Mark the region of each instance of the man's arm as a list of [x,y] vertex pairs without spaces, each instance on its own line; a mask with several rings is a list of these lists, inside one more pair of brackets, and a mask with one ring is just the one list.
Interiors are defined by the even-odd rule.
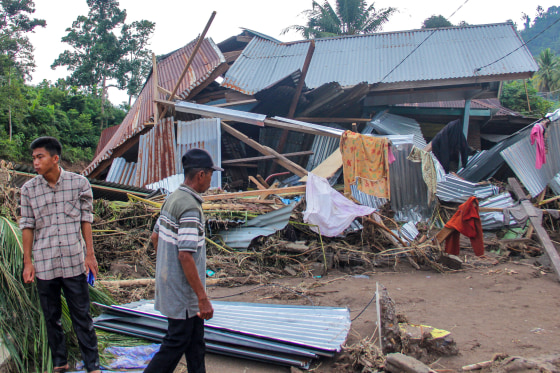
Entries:
[[34,281],[35,275],[35,269],[32,260],[32,250],[34,235],[34,230],[30,228],[24,228],[22,231],[22,242],[24,254],[24,264],[23,279],[25,283],[30,283]]
[[98,270],[98,264],[95,255],[93,247],[92,230],[90,222],[82,221],[81,224],[81,230],[86,246],[86,254],[85,261],[86,273],[92,272],[95,278],[97,278]]
[[199,311],[196,315],[205,320],[211,319],[213,316],[213,308],[200,279],[192,253],[188,251],[180,251],[178,257],[183,269],[185,275],[189,284],[197,296],[198,299]]

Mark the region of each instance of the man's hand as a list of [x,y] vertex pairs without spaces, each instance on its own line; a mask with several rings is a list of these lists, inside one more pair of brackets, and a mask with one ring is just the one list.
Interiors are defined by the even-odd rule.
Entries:
[[94,277],[97,278],[98,272],[98,264],[96,259],[94,255],[86,255],[85,262],[86,272],[86,276],[90,271],[92,272]]
[[24,284],[25,283],[30,283],[34,282],[35,276],[35,269],[33,264],[29,263],[30,264],[24,264],[23,277]]
[[197,316],[204,320],[208,320],[212,318],[213,317],[213,313],[214,311],[211,303],[208,298],[202,298],[198,300],[199,310],[200,310],[197,314]]

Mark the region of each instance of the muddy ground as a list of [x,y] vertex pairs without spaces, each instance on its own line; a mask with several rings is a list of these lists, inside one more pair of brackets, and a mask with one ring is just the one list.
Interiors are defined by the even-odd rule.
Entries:
[[[495,354],[506,354],[512,356],[533,357],[560,352],[560,283],[554,272],[547,272],[534,265],[535,259],[517,259],[494,264],[490,261],[476,261],[475,268],[445,273],[438,273],[432,270],[417,270],[404,263],[392,268],[382,268],[373,272],[364,272],[359,275],[332,270],[321,278],[309,278],[286,277],[271,281],[303,292],[312,299],[315,305],[326,306],[348,307],[352,318],[359,314],[374,295],[377,283],[386,287],[396,306],[397,312],[404,315],[410,323],[423,324],[450,331],[459,351],[459,355],[438,358],[430,364],[432,369],[444,372],[460,371],[463,366],[492,359]],[[225,299],[235,301],[294,304],[309,304],[308,300],[274,286],[253,290],[256,285],[234,287],[210,286],[208,290],[210,297],[216,298],[247,291],[243,294]],[[262,364],[251,361],[213,355],[207,355],[208,372],[290,372],[289,368]],[[372,336],[376,329],[375,301],[370,307],[352,322],[352,329],[348,337],[348,346]],[[310,370],[317,372],[339,372],[354,371],[340,355],[336,358],[319,360]],[[186,366],[180,365],[175,372],[186,372]]]

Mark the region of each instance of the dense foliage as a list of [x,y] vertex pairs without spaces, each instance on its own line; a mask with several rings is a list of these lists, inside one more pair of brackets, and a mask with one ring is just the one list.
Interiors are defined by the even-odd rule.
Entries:
[[540,5],[537,9],[537,13],[534,19],[531,19],[528,15],[524,14],[524,29],[520,31],[520,33],[524,41],[528,43],[528,47],[533,56],[538,56],[542,50],[549,48],[556,54],[560,54],[560,7],[556,6],[552,6],[545,12],[543,8]]
[[83,160],[91,161],[102,129],[100,124],[105,122],[109,126],[121,123],[125,115],[125,111],[106,103],[104,112],[101,111],[101,98],[91,93],[85,93],[60,81],[54,85],[45,81],[37,86],[25,85],[21,77],[13,76],[10,86],[0,85],[0,158],[18,161],[30,160],[29,144],[35,137],[47,135],[58,137],[63,145],[62,159],[72,162]]
[[557,105],[553,102],[546,100],[538,95],[531,81],[517,80],[503,84],[500,101],[503,106],[528,116],[542,117],[547,113],[553,111]]

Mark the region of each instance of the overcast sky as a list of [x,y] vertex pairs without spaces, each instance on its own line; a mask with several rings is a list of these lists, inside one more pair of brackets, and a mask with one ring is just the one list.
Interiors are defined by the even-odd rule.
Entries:
[[[157,23],[149,46],[156,55],[165,54],[186,45],[202,32],[213,10],[218,12],[207,34],[217,43],[241,32],[241,27],[257,31],[283,41],[292,41],[303,39],[293,32],[281,36],[281,31],[288,26],[296,24],[305,24],[305,18],[300,14],[311,7],[311,0],[195,0],[119,0],[120,8],[127,11],[127,23],[137,20],[145,19]],[[376,8],[396,7],[398,11],[384,27],[382,31],[394,31],[419,29],[423,21],[433,15],[442,15],[447,18],[454,24],[464,21],[470,24],[498,23],[512,20],[522,27],[522,14],[525,13],[534,18],[537,6],[541,6],[546,10],[558,2],[550,0],[525,0],[521,1],[491,0],[450,0],[444,1],[426,0],[379,0],[375,2]],[[59,67],[53,70],[49,67],[61,52],[69,48],[68,44],[61,42],[66,30],[79,15],[87,15],[89,9],[86,0],[35,0],[36,11],[34,17],[47,20],[46,28],[38,28],[30,37],[35,49],[36,70],[33,74],[33,85],[45,79],[53,82],[68,75],[65,68]],[[109,90],[109,98],[115,105],[127,100],[126,93],[115,90]]]

